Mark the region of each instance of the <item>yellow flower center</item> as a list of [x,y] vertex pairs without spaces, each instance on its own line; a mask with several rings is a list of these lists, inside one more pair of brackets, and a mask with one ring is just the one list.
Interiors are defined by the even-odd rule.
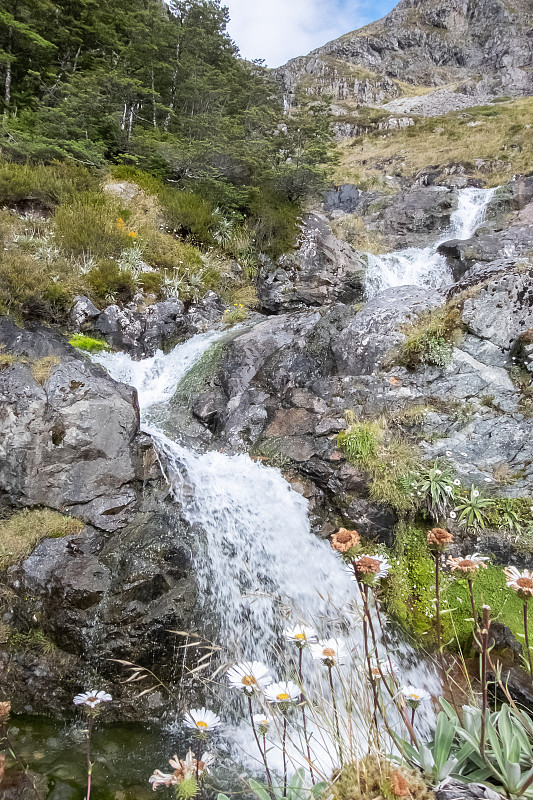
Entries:
[[196,724],[197,728],[199,728],[203,729],[208,728],[208,724],[204,721],[197,721]]
[[419,700],[419,696],[415,694],[411,694],[410,696],[412,700]]
[[277,700],[280,701],[286,700],[290,700],[290,695],[287,693],[281,693],[277,695]]
[[306,640],[306,638],[305,634],[301,633],[299,633],[295,635],[294,638],[300,640]]
[[246,686],[252,686],[257,684],[257,682],[254,676],[252,675],[244,675],[242,679],[242,684]]

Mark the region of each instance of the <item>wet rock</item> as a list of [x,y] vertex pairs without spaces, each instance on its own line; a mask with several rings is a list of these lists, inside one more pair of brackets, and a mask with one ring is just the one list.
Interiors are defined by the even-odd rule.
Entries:
[[403,191],[392,197],[385,198],[386,207],[365,219],[366,228],[379,231],[388,249],[401,249],[413,246],[423,246],[435,240],[438,234],[449,227],[452,214],[457,205],[457,192],[442,186],[416,187]]
[[74,299],[74,304],[70,312],[70,320],[73,330],[81,332],[87,323],[97,318],[102,313],[92,302],[89,298],[82,296],[76,296]]
[[95,328],[114,348],[125,351],[138,358],[150,356],[160,349],[170,340],[184,334],[189,330],[184,318],[184,303],[174,298],[162,302],[151,305],[140,311],[133,310],[129,308],[122,308],[117,305],[110,305],[98,317],[94,324]]
[[[15,711],[31,713],[52,712],[61,718],[70,707],[73,694],[95,681],[113,694],[112,716],[119,719],[160,718],[160,709],[151,707],[147,700],[134,702],[132,693],[123,686],[124,674],[110,659],[125,659],[155,669],[159,677],[170,682],[181,680],[180,670],[168,654],[173,651],[177,639],[169,630],[192,629],[197,590],[191,560],[191,537],[187,526],[180,518],[176,506],[165,498],[166,486],[161,485],[154,491],[148,491],[138,513],[128,526],[109,535],[89,528],[75,536],[42,541],[27,559],[10,569],[6,581],[10,593],[0,609],[4,621],[14,631],[26,632],[37,627],[50,642],[49,655],[15,648],[0,651],[0,692],[10,697]],[[58,669],[63,679],[57,682]]]
[[340,375],[371,375],[378,371],[386,355],[406,338],[401,331],[401,326],[413,319],[423,311],[442,305],[444,297],[441,293],[413,287],[399,287],[384,291],[368,302],[361,311],[350,319],[331,345],[337,370]]
[[329,191],[326,196],[324,202],[324,209],[326,212],[341,211],[348,214],[353,213],[356,209],[360,200],[360,191],[354,184],[342,184]]
[[308,306],[321,306],[339,301],[350,302],[362,299],[364,274],[366,270],[366,263],[359,253],[348,244],[334,236],[325,218],[317,213],[304,216],[298,250],[292,255],[283,256],[276,266],[266,262],[258,282],[258,292],[262,307],[269,312],[296,309]]
[[[151,445],[139,432],[139,410],[135,390],[112,380],[103,369],[93,364],[58,336],[42,329],[20,330],[8,320],[0,320],[0,342],[7,352],[21,358],[0,373],[1,422],[0,447],[0,485],[13,505],[44,505],[69,512],[105,530],[111,531],[125,525],[137,508],[139,481],[144,478],[143,459]],[[31,372],[31,360],[51,355],[58,360],[42,386]]]

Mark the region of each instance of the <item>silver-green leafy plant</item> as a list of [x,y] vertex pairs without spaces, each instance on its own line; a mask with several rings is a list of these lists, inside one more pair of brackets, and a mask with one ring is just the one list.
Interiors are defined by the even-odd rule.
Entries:
[[452,471],[448,468],[440,465],[437,459],[432,467],[420,472],[419,476],[415,483],[416,490],[421,493],[425,507],[430,517],[436,522],[441,518],[446,517],[453,505],[455,489],[454,478]]
[[458,777],[475,748],[469,743],[465,743],[461,746],[457,747],[456,725],[444,712],[440,712],[437,717],[437,722],[433,740],[425,744],[420,741],[414,745],[402,739],[397,742],[402,753],[412,765],[420,768],[428,781],[436,786],[453,775]]
[[489,498],[483,497],[475,485],[472,484],[469,495],[463,496],[454,511],[459,514],[458,522],[466,525],[466,527],[476,529],[484,528],[485,526],[488,509],[493,506],[495,501]]
[[[282,783],[279,787],[273,786],[271,791],[260,783],[252,779],[248,782],[254,795],[260,800],[289,800],[315,800],[323,794],[327,787],[326,782],[318,782],[310,788],[305,782],[305,770],[302,768],[296,771],[288,783],[285,795]],[[218,793],[217,800],[230,800],[225,794]]]

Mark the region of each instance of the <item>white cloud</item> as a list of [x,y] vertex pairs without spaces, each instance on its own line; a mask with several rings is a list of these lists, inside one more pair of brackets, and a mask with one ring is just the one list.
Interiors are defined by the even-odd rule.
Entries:
[[263,58],[270,67],[279,66],[291,58],[306,54],[311,50],[349,31],[359,27],[369,21],[358,12],[357,2],[350,3],[350,10],[342,9],[342,0],[224,0],[224,4],[229,7],[231,19],[228,29],[230,34],[239,47],[243,56],[250,59]]

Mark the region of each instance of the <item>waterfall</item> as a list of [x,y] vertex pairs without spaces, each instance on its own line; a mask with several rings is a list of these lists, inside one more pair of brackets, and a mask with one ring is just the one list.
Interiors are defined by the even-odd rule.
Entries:
[[[224,337],[224,332],[197,335],[168,354],[158,353],[151,358],[135,363],[124,353],[103,353],[93,356],[115,379],[133,384],[138,392],[143,430],[151,435],[174,497],[194,533],[194,565],[199,591],[198,620],[202,628],[220,643],[231,657],[262,660],[277,670],[276,662],[283,644],[282,633],[286,626],[301,623],[311,624],[323,636],[341,636],[360,664],[363,651],[357,588],[328,544],[311,534],[307,501],[289,485],[278,470],[255,462],[246,454],[230,456],[216,451],[200,453],[165,434],[165,422],[174,414],[168,404],[179,383],[209,348]],[[423,686],[438,695],[439,683],[434,673],[422,659],[401,642],[395,644],[394,658],[401,667],[401,681]],[[307,664],[306,683],[317,687],[322,681],[323,668],[314,662]],[[320,763],[331,766],[334,745],[328,741],[319,753]],[[432,725],[433,713],[429,707],[420,718],[421,731]],[[236,729],[234,735],[246,751],[250,733]],[[354,685],[360,685],[361,677],[352,671]],[[366,741],[366,731],[359,731],[362,747]]]
[[451,216],[450,225],[437,241],[424,248],[412,248],[379,255],[367,254],[368,266],[365,281],[366,294],[369,299],[387,288],[406,285],[412,285],[433,289],[452,283],[453,278],[444,256],[437,252],[439,245],[452,239],[460,239],[465,240],[471,238],[484,219],[487,208],[496,190],[488,189],[467,188],[459,191],[457,208]]

